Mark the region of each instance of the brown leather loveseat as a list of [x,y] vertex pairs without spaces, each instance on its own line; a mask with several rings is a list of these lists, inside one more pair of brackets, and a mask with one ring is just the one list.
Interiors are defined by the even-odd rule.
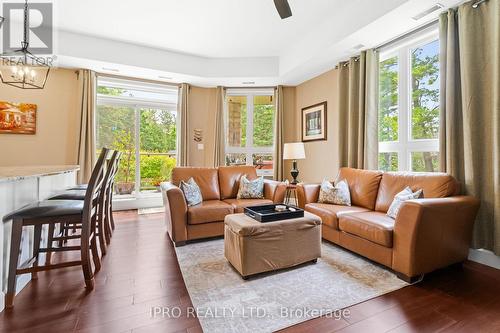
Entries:
[[[393,269],[403,280],[412,281],[424,274],[440,268],[464,261],[468,255],[474,221],[479,207],[479,201],[472,197],[459,195],[460,187],[458,183],[452,176],[442,173],[416,173],[372,171],[348,168],[341,168],[337,179],[347,181],[351,195],[352,206],[341,206],[322,203],[317,203],[321,185],[313,184],[299,184],[297,190],[299,206],[312,213],[321,217],[323,238]],[[395,220],[385,215],[396,194],[403,190],[407,185],[414,191],[423,188],[423,199],[408,200],[403,203]]]
[[[210,168],[178,167],[173,169],[171,182],[161,184],[165,209],[167,229],[172,240],[177,247],[183,245],[189,240],[220,236],[224,235],[224,219],[226,215],[243,212],[244,207],[272,203],[283,203],[287,186],[284,183],[270,180],[264,180],[264,199],[236,199],[239,187],[240,176],[247,175],[247,179],[255,179],[257,176],[255,167],[250,166],[232,166],[228,167]],[[182,180],[187,181],[192,176],[200,188],[203,200],[201,204],[189,207],[187,206],[184,195],[178,186]]]

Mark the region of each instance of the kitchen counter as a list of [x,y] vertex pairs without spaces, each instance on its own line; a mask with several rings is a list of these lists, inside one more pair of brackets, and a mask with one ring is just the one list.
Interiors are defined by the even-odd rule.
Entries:
[[39,166],[18,166],[0,167],[0,182],[7,182],[19,180],[32,177],[38,177],[54,175],[71,172],[78,171],[80,166],[76,165],[41,165]]
[[[8,214],[27,205],[41,201],[72,186],[76,185],[76,174],[80,166],[72,165],[41,165],[39,166],[24,166],[0,167],[0,278],[0,312],[4,307],[4,291],[6,290],[7,272],[6,265],[8,265],[8,261],[10,250],[11,229],[12,221],[1,222],[3,217]],[[33,228],[24,228],[23,233],[21,247],[20,264],[30,258],[34,244]],[[31,274],[18,275],[16,291],[18,292],[30,282]],[[48,232],[46,224],[42,230],[42,246],[46,246],[47,234]],[[41,254],[40,261],[42,262],[46,254]]]

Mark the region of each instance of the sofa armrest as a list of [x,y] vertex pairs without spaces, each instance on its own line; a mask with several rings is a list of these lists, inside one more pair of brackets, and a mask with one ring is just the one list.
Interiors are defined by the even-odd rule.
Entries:
[[297,186],[297,192],[298,206],[303,209],[304,209],[306,204],[316,202],[318,201],[320,189],[320,184],[309,184],[299,183]]
[[264,182],[264,198],[273,201],[273,203],[283,203],[286,192],[286,184],[283,182],[265,179]]
[[169,182],[163,182],[161,185],[161,189],[165,210],[165,221],[168,232],[174,244],[179,245],[187,240],[187,211],[188,207],[182,190],[178,187]]
[[472,236],[473,226],[480,203],[477,199],[467,196],[457,196],[444,198],[410,200],[403,203],[397,216],[395,223],[393,242],[393,256],[392,269],[409,277],[413,277],[422,274],[463,261],[467,258]]

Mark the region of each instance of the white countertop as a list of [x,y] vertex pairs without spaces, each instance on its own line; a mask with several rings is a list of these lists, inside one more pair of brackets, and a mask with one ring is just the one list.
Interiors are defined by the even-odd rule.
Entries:
[[69,172],[78,171],[80,166],[76,165],[40,165],[38,166],[18,166],[0,167],[0,182],[6,182],[20,180],[27,178],[47,176],[65,173]]

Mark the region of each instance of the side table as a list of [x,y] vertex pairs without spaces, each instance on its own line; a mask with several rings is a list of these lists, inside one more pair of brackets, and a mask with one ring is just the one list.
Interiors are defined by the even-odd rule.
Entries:
[[[297,205],[297,184],[288,184],[286,190],[285,198],[285,202],[283,203],[290,205],[290,204]],[[293,204],[292,201],[292,195],[293,197]]]

